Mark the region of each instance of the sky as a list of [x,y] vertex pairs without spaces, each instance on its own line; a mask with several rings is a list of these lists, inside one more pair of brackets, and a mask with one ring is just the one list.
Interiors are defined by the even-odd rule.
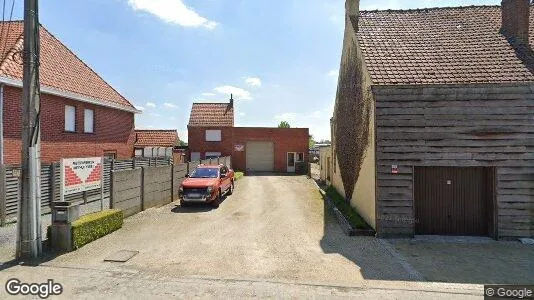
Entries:
[[[196,0],[55,0],[40,2],[40,20],[43,25],[143,113],[136,116],[135,128],[154,129],[177,129],[181,140],[187,141],[187,125],[192,102],[227,102],[231,93],[235,96],[235,126],[275,127],[284,119],[293,127],[307,127],[316,140],[330,139],[329,120],[333,113],[344,26],[344,0]],[[360,10],[395,9],[472,5],[499,5],[501,0],[360,0]],[[14,19],[22,19],[23,0],[6,0],[8,5],[15,1]]]

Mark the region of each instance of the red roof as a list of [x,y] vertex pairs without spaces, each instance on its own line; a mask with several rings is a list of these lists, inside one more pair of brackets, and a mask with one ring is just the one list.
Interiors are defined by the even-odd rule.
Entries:
[[[358,39],[373,85],[419,84],[503,83],[508,82],[533,82],[534,58],[529,50],[515,50],[504,36],[499,32],[501,25],[501,8],[497,6],[472,6],[470,7],[439,8],[397,11],[361,11],[358,21]],[[534,43],[534,13],[531,6],[530,23],[530,41]],[[353,25],[356,19],[352,19]]]
[[177,130],[141,130],[135,129],[136,137],[136,141],[134,146],[139,147],[172,147],[176,146],[179,141]]
[[190,116],[189,126],[209,126],[230,127],[234,127],[234,106],[230,103],[193,103]]
[[[107,83],[95,72],[42,26],[40,26],[40,53],[41,57],[40,72],[40,82],[42,88],[48,88],[62,92],[73,94],[74,98],[89,98],[96,104],[131,110],[135,109],[132,104]],[[23,21],[13,21],[11,22],[0,22],[0,31],[4,34],[0,39],[0,77],[18,81],[22,81],[23,71],[22,63],[23,37]]]

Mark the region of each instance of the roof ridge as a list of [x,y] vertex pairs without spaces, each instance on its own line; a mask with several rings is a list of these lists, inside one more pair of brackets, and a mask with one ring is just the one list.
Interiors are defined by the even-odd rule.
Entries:
[[499,8],[502,6],[496,5],[466,5],[462,6],[458,6],[436,7],[421,8],[407,9],[385,9],[365,10],[361,10],[360,13],[379,12],[419,12],[423,11],[440,10],[457,10],[475,8]]
[[179,130],[175,129],[133,129],[136,131],[163,131],[176,132]]
[[193,104],[225,104],[229,105],[229,103],[227,102],[193,102]]
[[[103,81],[105,85],[106,85],[119,95],[123,100],[130,104],[131,107],[135,108],[135,106],[119,92],[104,79],[91,67],[77,55],[59,39],[53,34],[41,23],[40,22],[39,26],[54,39],[59,43],[69,52],[80,62],[85,66],[95,75],[101,80]],[[100,99],[100,100],[104,101],[108,101],[105,99]],[[85,95],[88,96],[90,95]]]

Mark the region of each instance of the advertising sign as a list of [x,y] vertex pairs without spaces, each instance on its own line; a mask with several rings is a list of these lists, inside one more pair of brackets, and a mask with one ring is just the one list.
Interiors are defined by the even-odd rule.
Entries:
[[103,162],[102,157],[93,157],[91,158],[84,158],[62,159],[60,164],[61,180],[61,194],[62,196],[101,188],[102,182]]
[[242,144],[238,144],[234,145],[234,151],[239,152],[243,152],[245,150],[245,146]]

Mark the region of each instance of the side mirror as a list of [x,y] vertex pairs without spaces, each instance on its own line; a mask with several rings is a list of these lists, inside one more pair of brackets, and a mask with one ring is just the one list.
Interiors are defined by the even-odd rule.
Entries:
[[187,174],[186,173],[185,178],[189,178],[190,176],[191,175]]

